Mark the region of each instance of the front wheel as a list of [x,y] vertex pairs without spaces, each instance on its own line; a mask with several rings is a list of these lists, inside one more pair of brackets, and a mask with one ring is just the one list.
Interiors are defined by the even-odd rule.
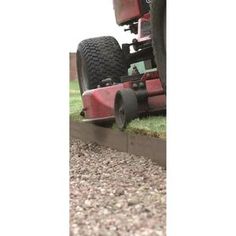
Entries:
[[88,39],[84,40],[79,44],[77,52],[77,68],[79,84],[80,85],[81,95],[84,91],[97,88],[97,87],[103,79],[112,78],[112,81],[116,83],[120,83],[120,76],[127,75],[128,70],[124,59],[122,51],[119,44],[116,39],[110,36],[103,36],[105,37],[100,37]]

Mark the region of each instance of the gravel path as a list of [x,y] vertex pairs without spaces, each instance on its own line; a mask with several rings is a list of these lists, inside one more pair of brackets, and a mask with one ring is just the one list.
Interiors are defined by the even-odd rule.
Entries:
[[122,236],[131,235],[166,236],[166,172],[159,166],[146,159],[125,153],[120,152],[93,144],[86,144],[79,140],[72,139],[70,147],[70,236],[84,236],[88,235],[95,236],[121,235]]

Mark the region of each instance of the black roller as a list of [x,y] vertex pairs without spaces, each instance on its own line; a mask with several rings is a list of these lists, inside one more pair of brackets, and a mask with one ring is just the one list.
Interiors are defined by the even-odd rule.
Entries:
[[115,105],[114,103],[115,113],[115,118],[118,128],[122,130],[126,128],[127,124],[132,120],[138,117],[138,103],[137,98],[135,92],[131,89],[124,89],[122,90],[117,92],[115,99]]

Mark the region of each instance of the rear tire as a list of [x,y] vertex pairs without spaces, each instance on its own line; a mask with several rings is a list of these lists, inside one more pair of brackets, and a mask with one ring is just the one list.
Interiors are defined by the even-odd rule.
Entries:
[[151,16],[152,36],[152,41],[153,51],[155,59],[159,73],[160,79],[161,80],[164,91],[166,91],[166,0],[152,0],[151,7]]
[[119,44],[115,38],[108,36],[100,37],[83,40],[78,46],[77,55],[77,66],[78,78],[80,87],[81,95],[85,91],[91,89],[95,89],[100,83],[100,81],[106,78],[112,78],[113,82],[120,83],[120,76],[127,75],[128,70],[124,59],[122,51]]

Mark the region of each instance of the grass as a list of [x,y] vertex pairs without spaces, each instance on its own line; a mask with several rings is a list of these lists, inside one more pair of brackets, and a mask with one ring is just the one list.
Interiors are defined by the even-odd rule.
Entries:
[[128,128],[127,126],[127,131],[133,133],[143,134],[151,136],[163,138],[165,139],[166,137],[166,117],[162,116],[151,116],[146,118],[140,119],[138,118],[129,123]]
[[80,117],[80,112],[82,109],[82,101],[80,93],[79,86],[77,81],[70,81],[70,98],[69,96],[70,104],[70,116],[73,120],[78,121],[82,120],[81,115]]
[[[143,134],[153,136],[155,137],[166,138],[166,118],[163,116],[153,116],[149,117],[140,119],[139,118],[132,121],[128,126],[126,130],[126,132]],[[82,119],[80,115],[80,111],[82,110],[82,100],[80,94],[79,86],[77,81],[70,81],[70,116],[73,120],[77,121],[81,121]],[[115,124],[112,128],[116,128]]]

